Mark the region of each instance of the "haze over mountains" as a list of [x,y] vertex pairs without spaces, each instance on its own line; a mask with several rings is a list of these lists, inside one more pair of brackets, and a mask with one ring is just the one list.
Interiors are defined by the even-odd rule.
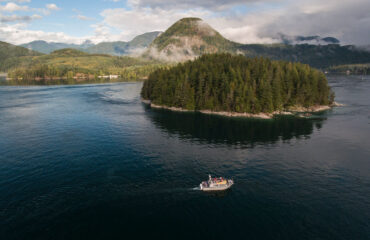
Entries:
[[73,44],[54,42],[48,42],[41,40],[37,40],[29,43],[23,44],[19,46],[24,47],[31,50],[47,54],[52,52],[56,50],[65,49],[63,48],[82,49],[86,49],[94,45],[91,41],[87,40],[84,43],[80,44]]
[[48,42],[41,40],[28,43],[20,45],[20,46],[36,51],[43,53],[48,54],[56,50],[67,48],[71,48],[80,50],[89,53],[106,54],[118,56],[125,55],[137,54],[150,45],[150,43],[162,32],[156,31],[142,34],[137,36],[128,42],[121,41],[111,42],[103,42],[95,44],[88,40],[81,44],[70,44],[64,43]]

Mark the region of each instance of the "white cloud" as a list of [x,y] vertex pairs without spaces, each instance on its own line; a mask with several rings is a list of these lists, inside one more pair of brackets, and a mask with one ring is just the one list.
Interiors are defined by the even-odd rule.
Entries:
[[151,31],[164,30],[178,20],[185,17],[192,17],[190,16],[205,18],[211,14],[211,12],[204,10],[190,10],[186,11],[166,10],[158,8],[153,9],[149,8],[144,8],[128,10],[121,8],[116,9],[110,9],[104,10],[101,14],[104,18],[103,23],[108,26],[112,27],[120,31],[121,31],[121,36],[123,40],[130,40],[137,35],[140,34]]
[[16,3],[10,2],[5,5],[4,6],[0,5],[0,11],[8,12],[23,11],[28,11],[29,9],[29,7],[28,6],[18,5]]
[[51,13],[51,11],[57,11],[61,9],[62,8],[60,8],[55,4],[47,4],[46,3],[45,8],[36,8],[31,10],[39,12],[45,15],[50,15]]
[[35,31],[26,29],[27,25],[23,24],[0,24],[0,39],[6,39],[6,41],[15,44],[20,44],[30,42],[36,40],[43,40],[51,42],[56,42],[77,43],[81,43],[86,39],[82,38],[72,37],[62,32],[53,32]]
[[370,25],[370,17],[369,13],[370,5],[370,1],[366,0],[343,0],[339,3],[335,0],[326,0],[324,4],[321,0],[313,0],[309,1],[300,1],[290,5],[286,8],[271,12],[264,13],[259,16],[254,16],[255,19],[264,19],[265,23],[258,28],[258,31],[261,36],[273,36],[282,33],[290,35],[301,35],[305,36],[309,35],[330,36],[336,37],[346,44],[355,44],[360,45],[369,43],[370,35],[369,27]]
[[46,7],[48,10],[60,10],[60,8],[55,4],[47,4]]

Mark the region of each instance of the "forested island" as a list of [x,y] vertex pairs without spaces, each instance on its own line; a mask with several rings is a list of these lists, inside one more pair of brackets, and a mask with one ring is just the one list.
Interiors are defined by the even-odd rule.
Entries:
[[326,77],[322,72],[312,68],[305,64],[270,60],[266,58],[247,58],[241,55],[221,54],[206,54],[193,61],[188,61],[169,68],[158,69],[149,75],[148,80],[144,82],[141,95],[144,100],[149,100],[154,107],[162,107],[180,110],[199,111],[209,113],[223,113],[238,116],[257,116],[263,112],[268,116],[289,111],[299,111],[306,112],[327,109],[334,103],[334,94],[328,85]]

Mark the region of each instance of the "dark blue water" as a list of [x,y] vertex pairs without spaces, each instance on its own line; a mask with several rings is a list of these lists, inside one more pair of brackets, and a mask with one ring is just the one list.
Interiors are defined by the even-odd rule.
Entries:
[[[346,105],[308,119],[285,117],[268,120],[234,119],[190,113],[176,113],[160,110],[151,110],[140,102],[139,95],[142,83],[123,83],[99,85],[0,87],[0,239],[160,239],[370,239],[370,78],[333,76],[329,80],[337,96],[337,101]],[[231,190],[222,194],[207,194],[195,189],[208,173],[233,178],[236,183]]]

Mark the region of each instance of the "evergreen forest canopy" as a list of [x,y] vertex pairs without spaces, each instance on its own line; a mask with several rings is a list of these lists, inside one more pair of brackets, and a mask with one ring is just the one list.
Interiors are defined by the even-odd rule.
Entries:
[[204,110],[254,113],[278,111],[298,106],[307,107],[318,105],[331,105],[334,100],[334,94],[331,90],[323,73],[304,64],[281,61],[274,61],[264,58],[247,58],[241,55],[221,54],[206,54],[193,61],[189,61],[170,68],[159,69],[150,74],[148,80],[144,82],[141,94],[143,99],[150,100],[155,104],[181,108],[189,110]]

